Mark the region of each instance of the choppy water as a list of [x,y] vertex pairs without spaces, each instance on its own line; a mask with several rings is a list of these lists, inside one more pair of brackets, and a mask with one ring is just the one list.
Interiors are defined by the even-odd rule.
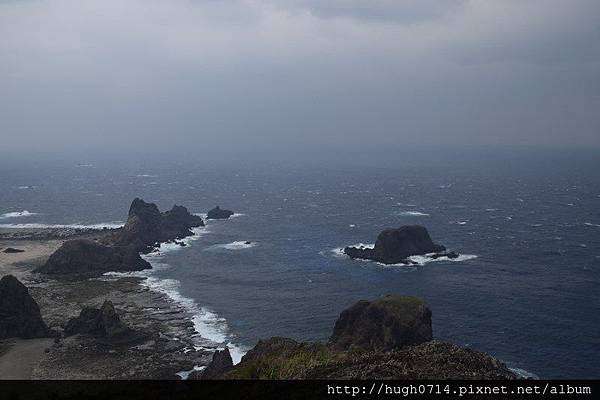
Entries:
[[[545,377],[579,378],[600,376],[600,180],[595,157],[554,160],[539,158],[534,162],[523,156],[511,163],[474,160],[452,163],[423,163],[418,166],[389,163],[384,166],[338,166],[246,165],[208,166],[191,162],[181,163],[79,166],[69,165],[50,167],[4,166],[0,179],[0,226],[30,224],[84,225],[124,221],[130,201],[138,195],[165,208],[175,203],[187,206],[193,212],[205,212],[217,204],[242,214],[227,221],[211,221],[191,242],[190,246],[150,257],[159,268],[151,273],[149,285],[167,292],[198,315],[197,327],[208,339],[228,341],[241,348],[252,346],[258,339],[277,335],[306,340],[326,340],[340,311],[360,299],[369,299],[388,293],[417,295],[425,299],[433,310],[434,336],[491,353],[511,365]],[[360,242],[371,243],[382,228],[416,223],[426,225],[435,241],[468,256],[459,262],[441,261],[415,267],[386,267],[370,262],[352,261],[335,253],[336,248]]]

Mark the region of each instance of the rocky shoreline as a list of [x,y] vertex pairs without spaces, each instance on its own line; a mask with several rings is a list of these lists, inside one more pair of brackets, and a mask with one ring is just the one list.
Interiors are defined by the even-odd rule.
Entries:
[[9,371],[3,372],[2,368],[10,368],[10,361],[2,358],[16,357],[16,363],[26,363],[22,354],[34,344],[31,340],[19,339],[0,340],[0,376],[24,379],[180,379],[178,373],[207,365],[214,349],[198,348],[194,338],[196,334],[189,313],[164,295],[153,291],[140,284],[142,279],[134,277],[106,277],[79,279],[56,279],[51,276],[31,272],[44,264],[50,255],[62,245],[64,238],[73,239],[100,240],[114,232],[107,230],[92,230],[30,229],[20,232],[17,228],[8,233],[0,231],[0,248],[17,248],[25,251],[20,253],[0,253],[0,275],[14,275],[25,285],[39,306],[44,321],[51,330],[61,333],[67,321],[79,315],[83,307],[100,307],[106,299],[111,301],[124,324],[139,333],[132,341],[116,342],[101,340],[91,335],[79,334],[59,339],[35,339],[36,351],[30,354],[31,369],[16,376]]

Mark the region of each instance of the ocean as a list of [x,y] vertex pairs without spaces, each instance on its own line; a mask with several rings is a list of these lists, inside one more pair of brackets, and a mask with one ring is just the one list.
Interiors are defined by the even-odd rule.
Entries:
[[[327,340],[340,311],[361,299],[371,299],[390,293],[423,297],[433,311],[434,337],[493,354],[511,367],[545,378],[600,378],[600,164],[596,155],[588,152],[520,152],[516,155],[493,152],[457,154],[424,153],[395,159],[348,162],[206,162],[192,158],[175,162],[108,162],[84,160],[80,162],[0,164],[0,227],[69,225],[80,226],[118,226],[125,221],[129,205],[135,196],[158,204],[162,211],[177,203],[196,213],[204,213],[216,205],[236,211],[235,217],[225,221],[209,221],[206,227],[197,229],[186,247],[163,246],[161,253],[147,256],[155,269],[142,273],[148,286],[165,293],[195,314],[194,323],[206,344],[228,343],[237,359],[260,339],[284,335],[300,340]],[[340,254],[339,248],[356,243],[372,243],[383,228],[417,223],[427,227],[434,241],[462,254],[458,261],[441,260],[414,266],[385,266],[372,262],[351,260]]]

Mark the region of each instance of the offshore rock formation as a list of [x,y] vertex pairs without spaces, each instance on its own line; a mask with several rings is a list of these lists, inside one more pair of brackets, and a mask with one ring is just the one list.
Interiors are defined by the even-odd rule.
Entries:
[[386,296],[373,302],[361,301],[343,312],[337,322],[329,343],[298,342],[292,339],[277,337],[261,341],[243,357],[240,363],[227,369],[216,378],[223,379],[514,379],[515,375],[500,362],[489,355],[447,343],[431,341],[431,311],[416,297]]
[[231,216],[234,215],[234,212],[230,210],[222,209],[217,205],[216,207],[209,211],[208,211],[207,215],[207,219],[227,219]]
[[116,247],[106,246],[90,240],[82,239],[77,239],[66,242],[50,256],[46,263],[34,271],[39,273],[59,275],[98,276],[106,272],[113,271],[121,272],[142,270],[151,268],[150,264],[141,258],[135,248],[131,246],[125,247]]
[[195,227],[204,226],[204,222],[201,217],[190,214],[188,210],[184,207],[175,205],[171,210],[161,213],[156,205],[152,203],[147,203],[139,198],[135,198],[132,203],[128,215],[128,219],[124,227],[118,231],[113,240],[114,244],[121,246],[133,246],[139,251],[148,251],[158,243],[171,241],[176,239],[180,239],[192,235],[191,228]]
[[411,345],[418,344],[432,340],[432,330],[431,311],[421,299],[415,297],[401,296],[388,296],[372,301],[360,301],[342,312],[335,324],[330,343],[334,348],[341,350],[347,350],[354,347],[382,351],[388,351]]
[[70,319],[64,327],[64,332],[65,336],[71,336],[77,334],[87,334],[111,340],[123,340],[131,339],[135,336],[134,331],[122,323],[111,301],[106,300],[100,308],[84,307],[78,317]]
[[344,253],[353,258],[374,260],[386,264],[409,263],[408,257],[416,255],[424,255],[433,253],[432,258],[444,256],[451,258],[457,258],[458,254],[451,252],[445,252],[445,247],[434,243],[431,238],[426,228],[418,225],[408,225],[397,228],[392,228],[386,229],[379,234],[374,248],[366,248],[348,247],[344,248]]
[[39,307],[35,300],[31,296],[28,290],[18,279],[11,275],[7,275],[0,279],[0,338],[17,337],[27,339],[32,338],[47,337],[50,333],[46,325],[42,319]]

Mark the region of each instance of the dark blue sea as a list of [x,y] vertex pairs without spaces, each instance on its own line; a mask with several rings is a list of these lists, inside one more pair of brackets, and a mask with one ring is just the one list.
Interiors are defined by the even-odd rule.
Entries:
[[[148,285],[164,292],[195,312],[198,329],[212,341],[224,341],[236,349],[249,349],[259,338],[286,336],[302,340],[326,340],[339,313],[354,302],[391,293],[422,296],[433,311],[434,337],[490,353],[511,366],[545,378],[600,378],[600,163],[597,155],[586,151],[488,152],[437,152],[401,155],[380,162],[376,159],[336,162],[301,160],[272,162],[228,160],[206,163],[201,157],[175,161],[114,161],[90,160],[46,162],[29,160],[18,163],[0,162],[0,227],[15,226],[121,224],[134,197],[157,203],[163,210],[180,203],[196,213],[204,213],[217,204],[238,213],[231,220],[210,222],[189,241],[190,246],[178,249],[163,248],[162,254],[149,256],[156,268],[148,274]],[[383,228],[419,223],[427,227],[434,241],[465,255],[458,261],[438,261],[410,267],[387,267],[371,262],[354,261],[339,255],[334,249],[357,243],[372,243]]]

